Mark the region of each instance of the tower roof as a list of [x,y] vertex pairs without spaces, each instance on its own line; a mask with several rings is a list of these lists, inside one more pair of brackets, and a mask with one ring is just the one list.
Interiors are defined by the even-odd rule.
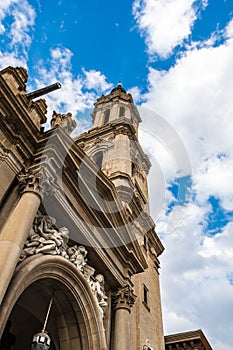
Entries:
[[95,104],[103,103],[104,102],[108,102],[116,98],[120,98],[121,99],[129,102],[133,102],[133,99],[131,94],[126,92],[127,91],[123,88],[121,83],[119,82],[117,86],[118,87],[113,88],[109,94],[105,95],[103,95],[99,98],[98,98],[96,103]]
[[111,91],[111,93],[113,93],[117,91],[123,92],[126,93],[126,90],[122,87],[122,83],[120,81],[117,86],[118,87],[113,88]]

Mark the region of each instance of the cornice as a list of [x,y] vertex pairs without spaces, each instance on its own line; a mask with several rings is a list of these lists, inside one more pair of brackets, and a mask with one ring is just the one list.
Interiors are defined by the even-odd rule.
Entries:
[[164,337],[165,341],[165,345],[182,343],[185,342],[195,340],[200,340],[202,344],[205,348],[205,350],[212,350],[212,348],[209,343],[201,329],[200,329],[198,330],[197,330],[185,332],[175,334],[167,335]]
[[[98,242],[98,227],[106,231],[105,235],[108,241],[107,245],[111,247],[122,246],[120,249],[122,255],[121,260],[123,264],[130,255],[130,258],[127,264],[132,274],[143,270],[146,265],[143,255],[138,254],[139,248],[136,248],[136,243],[128,249],[125,244],[132,241],[131,234],[127,225],[126,210],[122,206],[122,204],[118,197],[116,189],[112,182],[107,178],[103,172],[97,170],[96,166],[76,143],[65,133],[63,129],[59,127],[51,131],[45,132],[43,142],[42,139],[35,155],[36,164],[39,164],[41,160],[49,170],[55,177],[58,171],[63,167],[62,179],[63,185],[67,188],[66,195],[66,199],[61,196],[58,191],[55,196],[65,208],[64,204],[64,200],[68,199],[70,207],[65,209],[74,218],[81,214],[74,211],[80,206],[86,213],[86,214],[96,231],[96,236],[97,242],[94,238],[93,230],[87,228],[85,231],[88,235],[87,239],[90,240],[90,245],[95,246],[104,246],[104,242]],[[87,192],[91,193],[92,184],[89,179],[94,176],[96,179],[97,187],[101,194],[104,200],[102,204],[98,202],[98,200],[93,193],[93,201],[95,201],[96,209],[87,206],[82,200],[79,189],[77,185],[78,171],[81,164],[86,166],[86,170],[91,176],[86,176],[81,179],[83,185]],[[109,200],[115,203],[116,208],[115,212],[111,213],[103,205],[107,205]],[[113,237],[109,236],[108,231],[109,226],[115,232]],[[81,224],[79,219],[76,225]],[[64,163],[64,156],[66,154]],[[85,221],[82,226],[85,225]]]

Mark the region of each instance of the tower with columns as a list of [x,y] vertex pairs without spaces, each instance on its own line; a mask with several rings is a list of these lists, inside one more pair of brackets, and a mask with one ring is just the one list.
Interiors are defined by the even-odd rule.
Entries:
[[[155,231],[155,226],[150,214],[147,181],[147,176],[151,165],[138,140],[138,126],[141,119],[131,95],[126,92],[120,84],[109,93],[96,101],[92,115],[93,124],[91,129],[75,138],[71,134],[76,124],[70,113],[62,114],[55,111],[51,117],[51,129],[44,130],[43,125],[46,121],[46,100],[34,98],[53,88],[26,93],[27,71],[22,68],[7,67],[0,72],[0,256],[0,348],[15,350],[36,349],[65,350],[165,350],[159,281],[159,257],[164,248]],[[206,339],[196,332],[188,344],[204,344],[203,350],[211,350]],[[182,344],[182,335],[167,338],[167,348]]]

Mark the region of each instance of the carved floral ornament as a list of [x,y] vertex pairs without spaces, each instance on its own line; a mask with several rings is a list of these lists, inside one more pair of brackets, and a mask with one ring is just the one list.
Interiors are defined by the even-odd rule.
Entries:
[[120,308],[127,308],[129,311],[134,304],[136,299],[136,295],[134,295],[132,287],[131,287],[128,285],[118,289],[114,296],[114,302],[115,308],[116,310]]
[[37,215],[34,221],[33,226],[25,243],[18,263],[20,263],[29,257],[37,254],[54,255],[58,255],[68,260],[75,265],[78,270],[82,273],[89,284],[93,293],[97,300],[102,316],[107,306],[107,298],[104,286],[104,276],[100,274],[94,275],[95,269],[87,264],[87,251],[85,247],[76,245],[70,246],[68,245],[69,239],[69,230],[65,227],[58,228],[56,225],[56,220],[52,217],[45,215]]

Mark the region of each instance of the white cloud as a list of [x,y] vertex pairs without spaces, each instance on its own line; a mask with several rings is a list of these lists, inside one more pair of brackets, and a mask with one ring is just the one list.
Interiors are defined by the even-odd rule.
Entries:
[[[50,119],[53,110],[62,113],[71,112],[74,118],[78,115],[79,112],[83,112],[88,109],[93,109],[93,105],[99,95],[112,86],[106,81],[106,77],[100,72],[95,70],[87,71],[83,68],[83,74],[75,77],[72,72],[72,63],[71,61],[73,54],[68,48],[56,47],[58,48],[51,49],[51,58],[46,62],[41,61],[39,65],[37,75],[41,78],[34,81],[35,85],[34,88],[40,88],[44,86],[49,85],[57,81],[61,83],[62,87],[61,89],[51,93],[46,96],[46,101],[48,105],[48,119]],[[82,132],[90,126],[87,121],[83,119],[81,120],[77,119],[77,127],[76,134]],[[46,126],[49,127],[49,120]]]
[[228,24],[226,28],[226,37],[229,38],[233,38],[233,18]]
[[[175,47],[183,43],[183,42],[191,33],[192,27],[197,17],[198,11],[196,0],[136,0],[133,5],[133,12],[139,28],[143,36],[145,36],[145,40],[147,45],[149,54],[157,54],[162,57],[166,57],[170,55]],[[201,1],[202,8],[207,7],[207,1]]]
[[204,48],[186,52],[185,56],[178,60],[175,66],[167,72],[160,72],[150,69],[149,78],[150,87],[145,106],[149,108],[161,112],[174,127],[180,135],[188,151],[194,170],[193,174],[194,178],[194,182],[197,190],[201,185],[206,197],[208,192],[220,197],[229,195],[228,202],[228,208],[230,197],[232,205],[232,195],[230,178],[230,174],[233,170],[231,161],[233,145],[232,137],[233,131],[232,117],[233,111],[233,102],[231,94],[233,87],[233,73],[231,67],[231,63],[233,59],[233,47],[227,42],[216,48]]
[[[31,32],[34,26],[35,22],[36,15],[34,10],[27,0],[6,0],[1,2],[0,7],[0,35],[4,35],[4,40],[10,40],[9,44],[2,45],[2,48],[0,52],[0,69],[4,68],[10,65],[16,66],[18,65],[26,67],[27,66],[28,50],[31,44],[32,39]],[[7,18],[11,24],[5,27],[4,22]]]
[[4,33],[6,29],[3,23],[2,22],[8,14],[9,13],[9,9],[11,6],[12,5],[18,1],[19,0],[4,0],[6,1],[1,1],[0,6],[0,35]]
[[34,9],[33,8],[28,2],[27,0],[21,0],[17,5],[17,6],[13,8],[12,12],[13,22],[11,25],[10,35],[11,37],[11,46],[13,46],[19,43],[25,47],[26,47],[30,46],[32,38],[30,34],[31,29],[35,23],[36,14]]
[[134,103],[138,103],[142,101],[142,97],[141,90],[136,86],[133,87],[129,89],[128,89],[127,93],[130,93],[132,95],[134,102]]
[[111,87],[112,89],[112,84],[106,82],[106,77],[99,71],[92,70],[88,71],[87,72],[84,68],[83,70],[84,75],[85,73],[85,85],[87,89],[93,89],[97,91],[101,91],[102,92],[110,89]]
[[1,52],[0,50],[0,69],[3,69],[7,67],[7,66],[11,66],[15,67],[20,66],[26,67],[27,65],[26,59],[21,57],[22,58],[16,57],[18,56],[14,54],[16,53]]
[[232,223],[227,226],[222,234],[214,237],[205,237],[201,245],[202,237],[201,229],[198,223],[202,217],[204,208],[198,208],[194,203],[190,205],[189,215],[186,220],[185,225],[185,230],[181,227],[172,234],[164,237],[163,242],[166,248],[165,252],[161,258],[162,274],[161,272],[162,292],[162,298],[164,306],[164,313],[165,333],[171,333],[185,331],[193,329],[202,328],[212,346],[220,350],[231,349],[232,339],[232,335],[231,330],[233,326],[231,311],[233,306],[232,291],[232,287],[227,278],[227,274],[232,272],[232,260],[233,256],[232,245]]
[[[161,266],[162,296],[164,307],[165,333],[179,332],[192,329],[202,328],[210,341],[213,347],[220,350],[231,349],[233,341],[232,329],[233,325],[231,311],[233,307],[233,300],[232,295],[233,289],[230,278],[233,272],[232,263],[233,258],[232,223],[222,228],[222,232],[214,236],[205,236],[202,224],[213,209],[208,200],[211,195],[220,199],[220,205],[227,210],[233,210],[233,190],[232,186],[233,160],[233,126],[232,122],[233,108],[232,92],[233,88],[233,76],[232,65],[233,57],[232,34],[232,20],[223,32],[225,36],[225,41],[217,47],[211,47],[209,43],[204,42],[202,46],[198,46],[186,51],[168,71],[160,71],[150,68],[148,78],[148,93],[142,97],[146,99],[143,107],[153,110],[162,115],[181,137],[192,163],[193,189],[193,199],[188,205],[188,211],[179,227],[174,231],[167,233],[167,226],[173,211],[167,213],[163,211],[157,224],[157,231],[161,236],[166,249],[161,258]],[[156,144],[152,145],[148,137],[143,136],[143,143],[149,150],[154,148],[152,153],[161,163],[160,169],[164,172],[163,164],[170,161]],[[165,165],[166,180],[171,182],[175,174],[171,170],[171,165]],[[149,130],[156,130],[156,121],[151,117]],[[152,208],[157,199],[157,194],[153,187]],[[158,152],[162,152],[162,157],[156,157]]]

